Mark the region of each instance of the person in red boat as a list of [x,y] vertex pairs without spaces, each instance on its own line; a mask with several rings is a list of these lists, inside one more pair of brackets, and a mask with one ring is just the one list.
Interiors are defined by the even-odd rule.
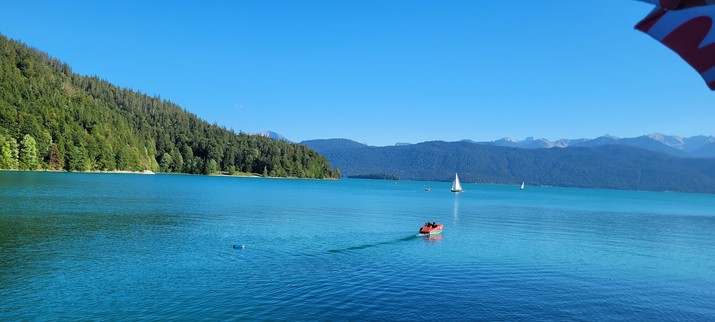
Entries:
[[420,230],[420,234],[437,234],[441,233],[443,226],[442,224],[439,224],[435,222],[426,222],[424,226],[422,226]]

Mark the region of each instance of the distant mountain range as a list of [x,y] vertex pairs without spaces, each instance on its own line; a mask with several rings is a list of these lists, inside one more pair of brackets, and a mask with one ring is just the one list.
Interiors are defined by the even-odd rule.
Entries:
[[[654,139],[653,135],[631,139],[604,137],[591,140],[563,140],[564,148],[538,149],[534,142],[539,140],[510,141],[516,147],[511,147],[495,142],[479,143],[466,141],[454,142],[433,141],[415,144],[378,147],[370,146],[346,139],[313,140],[301,142],[324,156],[346,176],[392,175],[401,179],[435,181],[451,181],[456,171],[464,182],[510,184],[545,185],[574,187],[715,193],[715,158],[685,158],[663,153],[669,149],[684,152],[678,156],[687,155],[686,151],[710,151],[711,143],[698,144],[690,143],[692,138],[684,139],[682,145],[666,138]],[[683,147],[678,149],[664,143]],[[702,141],[710,141],[709,137],[703,137]]]
[[[592,139],[568,139],[550,140],[543,138],[528,137],[522,140],[517,140],[507,137],[493,141],[475,141],[467,139],[463,140],[467,142],[488,145],[529,149],[580,147],[592,147],[608,145],[622,145],[635,147],[679,157],[711,158],[715,158],[715,136],[707,136],[703,135],[688,137],[654,133],[632,138],[622,138],[606,135]],[[370,146],[347,139],[331,139],[329,140],[309,140],[300,143],[319,144],[344,144],[348,147],[365,147]],[[280,134],[273,131],[265,131],[257,134],[265,137],[292,142]],[[395,146],[411,145],[411,143],[396,143]]]
[[[529,149],[554,148],[583,147],[594,147],[608,145],[620,145],[629,146],[679,157],[710,158],[715,158],[715,136],[701,136],[684,137],[654,133],[633,138],[619,138],[614,136],[606,135],[593,139],[561,139],[553,141],[542,138],[527,137],[523,140],[515,140],[508,137],[493,141],[473,141],[468,139],[462,140],[466,142],[486,145]],[[316,144],[325,147],[345,148],[368,147],[368,145],[345,139],[331,139],[327,140],[312,140],[300,142],[309,146]],[[260,134],[269,137],[286,140],[282,135],[271,131],[267,131]],[[411,145],[410,143],[398,143],[394,146],[402,146]]]
[[631,146],[647,150],[665,153],[673,156],[684,157],[698,157],[715,158],[715,136],[703,136],[683,137],[654,133],[633,138],[620,138],[608,135],[592,139],[563,139],[552,141],[545,139],[537,139],[530,137],[520,141],[505,138],[490,142],[476,142],[482,144],[530,149],[541,148],[550,148],[557,147],[561,148],[572,147],[591,147],[607,145],[622,145]]

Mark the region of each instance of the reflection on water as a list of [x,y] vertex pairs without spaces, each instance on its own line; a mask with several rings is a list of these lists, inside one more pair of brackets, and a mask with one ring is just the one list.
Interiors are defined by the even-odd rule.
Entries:
[[453,223],[455,227],[456,227],[459,220],[459,198],[455,196],[454,200],[453,215]]
[[442,241],[443,237],[443,235],[442,234],[439,234],[435,235],[425,235],[423,238],[424,241],[429,242],[438,242]]

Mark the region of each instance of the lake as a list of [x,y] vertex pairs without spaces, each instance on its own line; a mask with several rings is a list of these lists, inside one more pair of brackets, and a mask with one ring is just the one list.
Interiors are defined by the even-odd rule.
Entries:
[[[518,186],[462,184],[466,192],[454,195],[449,182],[386,181],[347,179],[332,181],[167,175],[12,172],[0,172],[0,320],[364,320],[586,320],[715,320],[715,195],[533,187],[520,191]],[[416,235],[426,220],[445,224],[443,235],[430,238]]]

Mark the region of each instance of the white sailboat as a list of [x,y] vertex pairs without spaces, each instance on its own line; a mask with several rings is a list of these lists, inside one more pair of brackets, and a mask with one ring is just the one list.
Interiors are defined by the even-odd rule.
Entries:
[[455,179],[453,183],[451,191],[454,192],[463,192],[463,190],[462,188],[457,174],[455,172]]
[[520,188],[520,190],[524,190],[525,186],[524,182],[523,181]]

